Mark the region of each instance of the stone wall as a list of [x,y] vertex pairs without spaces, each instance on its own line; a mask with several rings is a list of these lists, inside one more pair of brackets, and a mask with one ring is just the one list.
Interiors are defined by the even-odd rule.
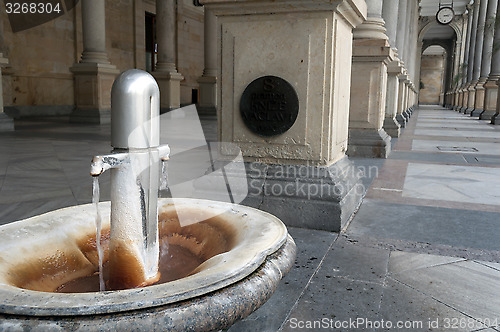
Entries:
[[443,77],[445,70],[445,59],[444,55],[423,55],[421,65],[421,82],[419,102],[422,104],[439,104],[443,86]]
[[73,75],[68,68],[75,62],[75,34],[74,13],[71,11],[56,19],[30,29],[13,33],[6,13],[3,9],[0,13],[4,27],[4,55],[9,58],[10,66],[4,69],[4,106],[67,105],[74,105]]

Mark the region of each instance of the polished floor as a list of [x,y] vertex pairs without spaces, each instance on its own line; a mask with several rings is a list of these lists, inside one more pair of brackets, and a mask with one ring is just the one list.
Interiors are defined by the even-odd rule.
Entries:
[[[297,242],[298,252],[296,263],[269,301],[250,316],[231,327],[228,331],[317,331],[321,330],[368,331],[388,330],[402,324],[401,331],[500,331],[500,201],[500,127],[438,106],[421,106],[413,115],[399,139],[393,141],[393,151],[388,159],[352,159],[357,166],[367,171],[364,181],[367,191],[363,204],[347,228],[341,234],[293,228],[289,231]],[[0,134],[0,225],[63,207],[91,202],[92,183],[88,168],[93,155],[109,153],[110,126],[70,125],[64,119],[16,121],[16,131]],[[216,120],[208,117],[201,120],[202,127],[189,132],[182,126],[167,130],[183,137],[176,144],[184,145],[187,150],[216,139]],[[104,174],[100,180],[103,199],[109,199],[109,175]],[[200,130],[205,134],[199,138]]]

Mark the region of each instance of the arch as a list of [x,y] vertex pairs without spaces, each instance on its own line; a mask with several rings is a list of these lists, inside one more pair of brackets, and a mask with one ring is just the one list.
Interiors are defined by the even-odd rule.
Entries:
[[[435,26],[439,26],[439,24],[436,20],[435,17],[426,17],[427,23],[426,21],[420,30],[418,36],[418,41],[423,41],[426,34],[431,28]],[[462,29],[462,25],[456,20],[453,20],[448,26],[454,30],[455,34],[456,40],[461,40],[462,34],[463,33]]]

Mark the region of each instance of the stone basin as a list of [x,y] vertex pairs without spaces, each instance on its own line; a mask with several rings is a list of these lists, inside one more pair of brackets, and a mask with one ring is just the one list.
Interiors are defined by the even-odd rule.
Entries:
[[[229,203],[190,199],[159,199],[159,223],[160,239],[184,248],[200,258],[201,264],[183,278],[147,287],[113,291],[78,293],[56,293],[57,288],[69,281],[94,274],[98,267],[95,243],[95,208],[92,204],[69,207],[9,224],[0,227],[0,330],[20,331],[30,328],[36,331],[59,330],[89,331],[96,330],[130,330],[137,329],[180,331],[201,331],[220,330],[247,316],[264,303],[272,294],[285,273],[290,269],[294,261],[296,248],[284,225],[278,218],[256,209]],[[102,240],[105,246],[110,216],[110,202],[101,202],[100,206],[103,226]],[[207,213],[208,219],[182,227],[177,219],[177,211],[184,216],[191,214],[195,220]],[[105,261],[108,253],[105,248]]]

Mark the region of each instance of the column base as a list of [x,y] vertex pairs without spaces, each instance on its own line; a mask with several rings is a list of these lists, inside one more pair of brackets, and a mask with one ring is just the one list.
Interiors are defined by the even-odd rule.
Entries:
[[491,111],[484,110],[479,116],[479,120],[493,120],[491,119],[495,116],[496,112],[495,110]]
[[347,155],[351,157],[380,158],[386,158],[389,156],[391,149],[391,137],[386,133],[384,129],[377,130],[375,129],[356,129],[350,128],[349,133]]
[[200,99],[197,107],[199,114],[216,115],[217,95],[217,77],[213,76],[203,76],[198,79],[199,87],[199,93]]
[[396,120],[400,125],[401,128],[405,128],[406,126],[407,121],[405,117],[401,114],[397,114],[396,116]]
[[482,112],[483,114],[484,110],[485,109],[475,109],[471,111],[470,114],[471,117],[479,117]]
[[69,121],[72,123],[77,123],[98,124],[107,124],[111,123],[111,109],[85,109],[75,108],[71,114]]
[[491,119],[491,124],[496,125],[500,125],[500,114],[496,113]]
[[392,118],[385,118],[383,128],[386,132],[389,135],[393,138],[396,138],[400,136],[401,131],[401,127],[397,120],[396,119],[391,117]]
[[408,122],[411,117],[411,111],[412,110],[408,109],[404,112],[403,111],[403,115],[407,120]]
[[14,128],[14,123],[13,119],[9,117],[9,116],[2,112],[0,114],[0,132],[3,132],[14,131],[15,127]]
[[196,106],[198,113],[199,116],[216,116],[217,114],[217,110],[215,106],[211,107],[207,107],[201,106],[198,104]]
[[180,83],[184,78],[180,73],[176,72],[163,72],[160,71],[152,73],[158,84],[160,91],[160,97],[161,109],[165,109],[169,110],[176,109],[180,107]]
[[[235,183],[244,176],[248,182],[248,195],[240,204],[256,208],[274,215],[281,219],[287,226],[336,232],[342,230],[361,203],[365,190],[358,172],[354,164],[346,157],[327,167],[319,167],[303,165],[292,165],[253,163],[245,162],[246,174],[238,173],[231,173],[232,168],[226,168],[226,175],[229,183]],[[198,197],[202,191],[204,197],[210,197],[217,200],[217,193],[212,196],[213,186],[202,177],[195,184]],[[241,167],[234,167],[235,170]]]
[[77,123],[86,123],[103,124],[110,123],[111,95],[111,90],[115,79],[119,72],[115,66],[110,64],[94,63],[86,63],[80,62],[69,69],[74,73],[75,81],[75,96],[76,106],[70,115],[70,122]]

